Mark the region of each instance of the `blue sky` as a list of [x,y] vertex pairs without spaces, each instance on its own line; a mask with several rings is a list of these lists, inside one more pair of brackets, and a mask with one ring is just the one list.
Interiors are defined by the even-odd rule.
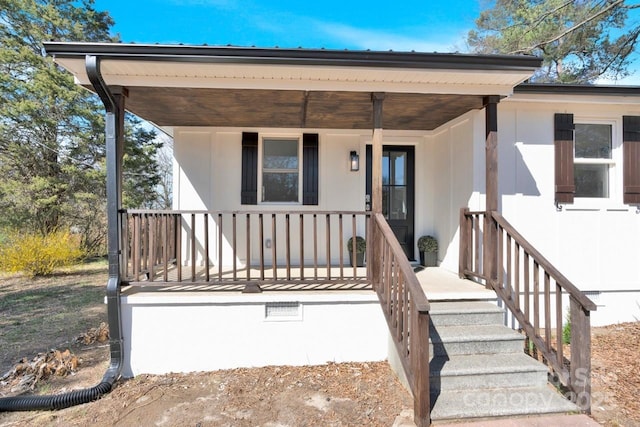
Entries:
[[[468,52],[465,42],[467,32],[475,26],[474,22],[487,0],[408,0],[395,2],[374,0],[366,1],[325,0],[315,1],[285,0],[272,1],[260,0],[159,0],[149,1],[95,0],[97,10],[108,10],[116,23],[114,29],[125,43],[201,44],[293,48],[358,49],[436,52]],[[640,84],[640,71],[631,76],[617,83],[621,84]],[[638,69],[637,61],[630,69]],[[633,11],[635,20],[640,13]]]
[[116,23],[114,30],[119,33],[123,42],[150,43],[174,43],[274,47],[293,47],[343,49],[357,49],[442,52],[465,51],[464,39],[479,13],[481,0],[415,1],[344,1],[331,0],[317,1],[281,0],[277,1],[189,0],[125,1],[96,0],[95,7],[99,10],[108,10]]

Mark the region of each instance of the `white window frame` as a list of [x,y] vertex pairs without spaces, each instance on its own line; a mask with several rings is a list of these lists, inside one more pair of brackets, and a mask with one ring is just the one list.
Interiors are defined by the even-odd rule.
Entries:
[[[262,134],[259,139],[258,156],[258,167],[259,171],[258,178],[258,204],[265,205],[301,205],[302,203],[303,168],[302,161],[302,134]],[[298,190],[297,201],[286,201],[282,202],[272,201],[265,201],[264,198],[265,194],[263,182],[264,166],[264,140],[278,140],[297,141],[298,148],[297,152],[298,160]]]
[[575,134],[574,137],[574,164],[604,164],[609,165],[609,193],[608,197],[601,198],[589,197],[575,197],[573,207],[579,209],[600,209],[625,207],[622,203],[622,181],[623,177],[622,172],[623,157],[622,146],[622,124],[621,119],[613,119],[589,117],[576,117],[574,121],[575,125],[582,124],[609,125],[611,128],[611,159],[585,158],[575,158]]

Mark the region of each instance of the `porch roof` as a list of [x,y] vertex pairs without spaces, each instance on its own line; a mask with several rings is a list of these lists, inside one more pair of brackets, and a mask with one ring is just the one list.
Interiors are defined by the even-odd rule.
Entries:
[[371,129],[372,123],[371,92],[384,92],[384,127],[390,129],[431,130],[470,110],[482,108],[484,96],[509,96],[516,85],[529,78],[542,61],[538,58],[529,56],[475,55],[408,52],[385,52],[204,46],[45,42],[45,50],[62,66],[73,74],[77,83],[92,89],[85,67],[86,55],[100,57],[102,75],[107,85],[127,87],[127,109],[145,119],[163,127],[180,126],[281,127]]

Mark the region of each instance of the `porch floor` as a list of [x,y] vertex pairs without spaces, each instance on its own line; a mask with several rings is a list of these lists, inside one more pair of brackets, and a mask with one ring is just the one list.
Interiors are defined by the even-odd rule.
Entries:
[[429,301],[466,300],[496,300],[496,293],[487,289],[482,285],[467,279],[460,279],[455,273],[440,267],[429,267],[425,268],[419,266],[414,269],[417,277]]
[[[287,268],[265,268],[262,280],[260,269],[252,268],[249,275],[251,280],[247,280],[247,270],[238,270],[234,280],[232,271],[226,270],[220,271],[213,266],[210,270],[209,280],[206,282],[204,269],[198,269],[194,280],[185,274],[179,282],[176,269],[173,265],[167,272],[166,281],[162,271],[155,271],[154,280],[146,280],[135,283],[137,291],[182,292],[196,291],[205,292],[226,291],[239,292],[245,289],[246,283],[260,283],[260,287],[263,292],[276,291],[368,291],[372,289],[366,278],[366,267],[345,267],[341,269],[335,266],[330,269],[322,267],[304,269],[304,280],[287,280]],[[494,292],[475,282],[459,278],[455,273],[440,267],[430,267],[414,266],[416,275],[430,301],[465,300],[495,300],[496,296]],[[288,271],[291,278],[301,277],[301,268],[293,267]]]

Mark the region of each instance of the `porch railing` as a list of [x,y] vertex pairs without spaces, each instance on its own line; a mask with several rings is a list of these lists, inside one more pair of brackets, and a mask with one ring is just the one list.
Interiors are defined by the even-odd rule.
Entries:
[[[247,285],[272,286],[268,289],[323,289],[322,285],[336,289],[354,289],[354,286],[367,287],[371,282],[366,268],[357,266],[357,245],[352,245],[351,254],[347,250],[347,241],[358,236],[366,237],[369,227],[369,212],[327,212],[301,211],[297,212],[213,211],[171,211],[127,210],[122,213],[122,275],[128,285],[170,285],[174,284],[207,285],[220,285],[216,289],[234,290]],[[349,262],[350,254],[355,262]],[[212,287],[203,287],[206,291]]]
[[392,337],[414,396],[414,418],[416,425],[420,427],[430,425],[429,346],[429,302],[404,252],[387,222],[382,214],[377,214],[373,217],[371,234],[373,241],[371,252],[374,262],[371,268],[374,288],[378,295]]
[[[462,208],[460,216],[461,221],[460,244],[460,276],[482,281],[493,288],[517,321],[526,335],[525,350],[534,357],[541,357],[554,372],[559,382],[570,390],[572,399],[586,412],[591,412],[590,312],[596,310],[596,305],[567,279],[497,212],[474,212]],[[570,359],[565,358],[563,335],[564,306],[569,303],[568,316],[571,328],[570,349]],[[552,301],[552,291],[556,295]]]
[[[429,303],[405,254],[383,215],[366,212],[317,212],[312,211],[284,212],[162,211],[128,210],[122,212],[122,272],[125,284],[149,287],[163,285],[171,290],[184,284],[188,290],[245,290],[252,285],[274,290],[297,289],[355,289],[370,289],[372,285],[378,296],[395,345],[414,396],[414,411],[416,424],[421,427],[430,425],[429,362]],[[366,237],[366,267],[357,265],[357,245],[351,245],[351,252],[347,252],[347,240],[355,241],[357,236]]]

